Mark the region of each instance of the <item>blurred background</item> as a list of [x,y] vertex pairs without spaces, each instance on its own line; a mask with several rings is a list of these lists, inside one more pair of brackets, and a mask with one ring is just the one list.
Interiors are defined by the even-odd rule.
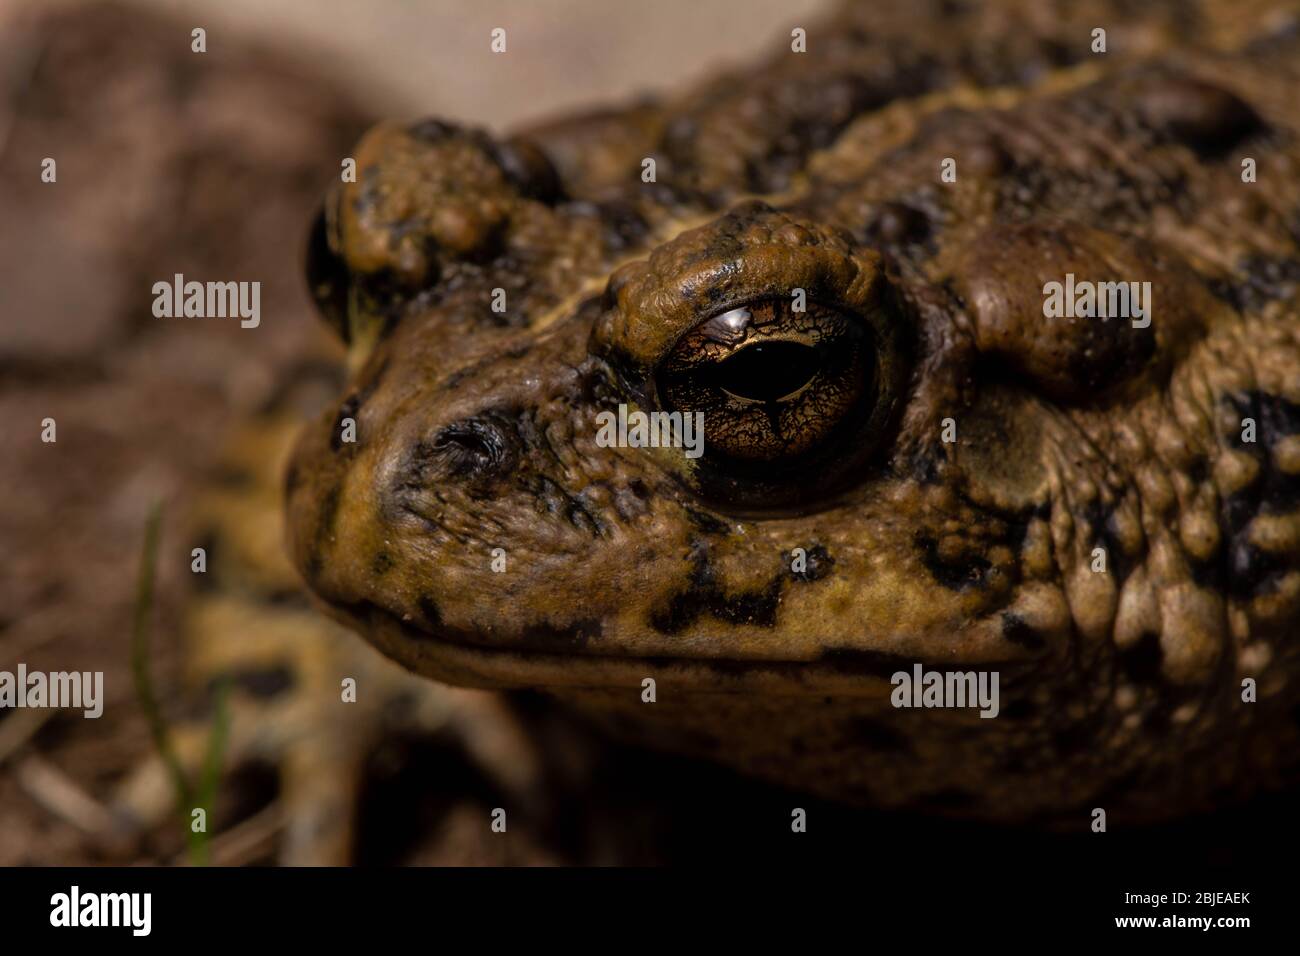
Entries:
[[[297,47],[328,66],[331,76],[365,102],[397,115],[421,116],[430,113],[499,130],[559,112],[610,102],[644,92],[687,86],[719,67],[740,65],[797,25],[808,24],[831,0],[658,0],[644,3],[577,0],[380,0],[364,3],[340,0],[143,0],[143,5],[200,24],[198,18]],[[508,28],[508,56],[493,55],[487,42],[491,30],[497,26]]]

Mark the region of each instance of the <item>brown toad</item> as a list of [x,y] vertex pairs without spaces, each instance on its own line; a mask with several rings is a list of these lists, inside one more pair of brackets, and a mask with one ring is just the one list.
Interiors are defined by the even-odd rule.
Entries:
[[[1122,806],[1132,819],[1194,809],[1291,775],[1297,760],[1297,623],[1300,619],[1300,128],[1291,93],[1300,79],[1300,32],[1289,4],[1033,4],[857,6],[808,32],[808,43],[675,99],[553,123],[501,139],[441,121],[377,127],[356,148],[358,178],[331,193],[314,235],[308,272],[322,310],[353,347],[354,380],[336,407],[303,434],[286,479],[290,551],[305,580],[336,616],[410,671],[456,685],[543,688],[618,730],[840,799],[1016,820]],[[910,709],[893,706],[894,674],[924,671],[998,673],[1001,703],[993,720],[970,708]],[[602,414],[704,413],[704,454],[598,442]],[[1125,315],[1047,317],[1045,290],[1068,279],[1148,289],[1149,325]]]

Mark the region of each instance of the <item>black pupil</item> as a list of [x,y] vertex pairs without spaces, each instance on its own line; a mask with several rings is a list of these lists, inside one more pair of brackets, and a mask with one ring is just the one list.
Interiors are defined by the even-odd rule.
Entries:
[[749,345],[713,368],[710,375],[713,383],[738,397],[757,401],[770,402],[791,394],[804,385],[818,372],[820,364],[818,354],[814,348],[787,340]]

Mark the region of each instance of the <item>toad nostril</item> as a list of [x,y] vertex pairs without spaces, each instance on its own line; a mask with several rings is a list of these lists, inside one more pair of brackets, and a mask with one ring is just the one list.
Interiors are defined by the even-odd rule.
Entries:
[[446,476],[467,479],[480,479],[503,475],[514,469],[517,458],[516,444],[510,433],[499,424],[486,417],[475,417],[454,423],[441,429],[434,438],[432,449],[439,462],[440,467]]

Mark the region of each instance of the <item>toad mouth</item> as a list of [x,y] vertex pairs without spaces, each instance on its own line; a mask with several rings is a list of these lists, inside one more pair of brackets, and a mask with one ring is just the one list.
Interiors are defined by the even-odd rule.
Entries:
[[891,677],[901,671],[910,673],[916,665],[942,673],[975,669],[997,671],[1008,681],[1035,669],[1043,654],[1026,651],[1024,656],[953,662],[938,655],[918,656],[829,643],[820,655],[810,659],[645,655],[592,652],[587,646],[575,647],[576,633],[561,630],[547,631],[552,648],[538,647],[539,637],[527,638],[511,646],[491,645],[457,629],[440,626],[436,631],[398,616],[367,600],[352,605],[328,608],[346,624],[364,634],[384,655],[425,676],[488,688],[524,687],[608,690],[613,686],[639,687],[643,679],[654,676],[702,693],[747,693],[761,687],[765,692],[803,696],[819,692],[848,697],[876,698],[888,695]]

